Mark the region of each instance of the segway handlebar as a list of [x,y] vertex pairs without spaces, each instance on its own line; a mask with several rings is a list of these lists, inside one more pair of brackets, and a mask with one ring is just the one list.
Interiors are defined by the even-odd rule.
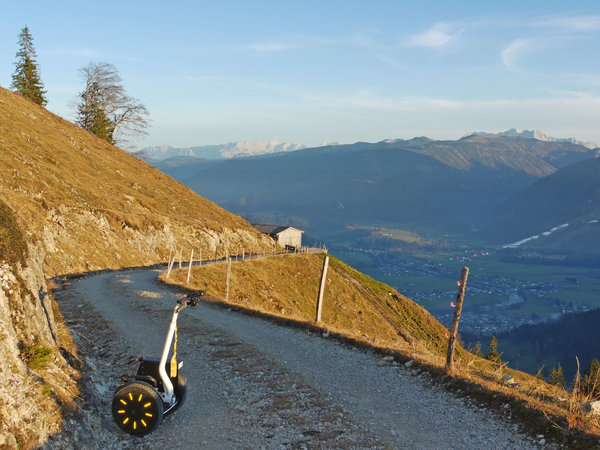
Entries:
[[179,300],[175,308],[178,313],[184,309],[185,307],[189,306],[193,309],[196,308],[200,299],[204,295],[204,291],[198,291],[197,293],[189,294]]

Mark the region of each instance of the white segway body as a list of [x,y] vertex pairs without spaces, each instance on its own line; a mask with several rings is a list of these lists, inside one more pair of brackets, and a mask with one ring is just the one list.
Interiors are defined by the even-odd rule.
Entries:
[[[163,349],[161,359],[139,357],[140,364],[136,374],[129,376],[124,374],[121,378],[125,383],[115,393],[112,404],[112,412],[113,418],[120,429],[130,434],[138,436],[144,436],[158,427],[162,421],[163,417],[173,412],[183,404],[186,394],[186,380],[180,372],[184,361],[176,362],[176,348],[177,344],[176,327],[178,314],[187,306],[194,308],[203,294],[202,290],[197,294],[191,294],[177,302],[174,311]],[[173,341],[175,335],[175,340],[172,361],[167,361]]]

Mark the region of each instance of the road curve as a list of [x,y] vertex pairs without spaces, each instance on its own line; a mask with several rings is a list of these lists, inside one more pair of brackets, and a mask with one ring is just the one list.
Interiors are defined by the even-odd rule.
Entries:
[[[470,399],[455,396],[431,381],[428,375],[392,362],[382,361],[380,356],[306,331],[283,326],[204,302],[195,310],[185,309],[179,318],[178,358],[184,360],[184,374],[188,380],[188,397],[182,408],[166,419],[158,430],[143,439],[123,435],[110,420],[109,400],[119,383],[118,374],[136,371],[133,355],[159,356],[177,295],[174,289],[159,282],[157,270],[141,269],[91,275],[74,280],[57,292],[56,297],[67,322],[79,326],[78,342],[91,348],[84,373],[97,411],[103,416],[96,443],[90,443],[90,448],[111,447],[166,448],[470,448],[537,448],[537,441],[498,413],[477,405]],[[91,342],[94,335],[111,335],[99,343]]]

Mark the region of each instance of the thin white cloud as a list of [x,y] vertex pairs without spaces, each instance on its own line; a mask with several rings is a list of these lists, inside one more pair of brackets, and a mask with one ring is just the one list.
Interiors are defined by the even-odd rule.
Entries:
[[593,93],[590,91],[573,90],[559,89],[554,89],[551,88],[547,89],[543,89],[539,91],[543,92],[547,92],[552,98],[580,98],[584,99],[593,98]]
[[464,104],[453,100],[437,98],[417,97],[409,97],[398,99],[382,99],[372,98],[360,93],[349,98],[348,103],[353,106],[385,110],[406,111],[438,109],[452,110],[461,109]]
[[407,65],[402,63],[395,58],[389,55],[385,54],[377,54],[373,57],[377,60],[395,69],[406,72],[415,74],[415,70],[409,69]]
[[378,46],[374,37],[378,37],[382,34],[378,28],[368,28],[354,34],[350,39],[350,43],[355,44],[361,47],[365,48],[369,48]]
[[470,102],[465,102],[464,105],[470,105],[474,107],[495,107],[518,108],[536,108],[553,110],[557,113],[561,114],[565,111],[561,108],[567,107],[580,109],[580,112],[588,112],[592,110],[596,111],[600,111],[600,97],[580,92],[569,95],[562,95],[553,97],[533,98],[522,100],[513,99]]
[[565,110],[576,111],[600,111],[600,97],[591,93],[578,91],[572,92],[558,92],[553,96],[524,99],[502,99],[480,100],[473,101],[434,97],[406,97],[392,98],[377,96],[368,90],[360,90],[346,95],[314,94],[308,94],[304,96],[305,100],[325,106],[366,108],[387,111],[422,112],[436,112],[445,113],[461,111],[465,113],[469,112],[486,111],[486,114],[493,114],[493,111],[544,111],[544,114],[562,114]]
[[144,59],[136,56],[121,54],[106,54],[87,48],[56,48],[54,49],[45,49],[40,51],[40,54],[73,57],[82,57],[97,60],[103,59],[104,60],[113,60],[115,59],[124,61],[139,62],[145,61]]
[[515,40],[507,47],[501,52],[502,61],[505,67],[511,70],[515,70],[517,61],[521,56],[531,50],[531,40],[527,39],[520,39]]
[[557,16],[540,19],[533,24],[538,27],[549,27],[562,30],[560,31],[570,31],[583,32],[600,30],[600,15],[583,15],[579,16]]
[[433,48],[443,47],[448,44],[457,37],[464,32],[464,27],[456,31],[448,24],[444,23],[438,23],[421,33],[411,37],[408,42],[412,45]]
[[591,86],[595,88],[600,87],[600,75],[593,73],[569,73],[568,76],[574,80],[577,84],[587,86]]
[[453,100],[440,98],[418,97],[387,98],[375,96],[370,90],[361,90],[345,95],[339,95],[306,93],[303,98],[308,101],[322,106],[333,107],[351,107],[390,111],[419,111],[435,109],[460,109],[464,107],[464,103]]
[[353,36],[351,40],[359,46],[362,47],[367,48],[372,46],[373,44],[373,40],[371,36],[367,34],[363,33],[358,33]]
[[284,51],[289,49],[295,47],[295,45],[287,43],[281,42],[263,42],[261,43],[255,43],[244,47],[244,49],[252,51],[258,53],[275,53]]

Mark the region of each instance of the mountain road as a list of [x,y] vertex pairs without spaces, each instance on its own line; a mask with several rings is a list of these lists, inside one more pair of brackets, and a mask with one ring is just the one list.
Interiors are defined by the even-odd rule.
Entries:
[[121,383],[119,375],[135,373],[138,355],[160,356],[175,301],[179,295],[175,289],[158,281],[158,269],[138,269],[89,275],[64,281],[55,294],[59,307],[77,342],[82,363],[82,402],[66,419],[64,432],[46,445],[51,448],[87,441],[86,448],[401,448],[421,449],[442,448],[540,448],[540,437],[530,436],[509,420],[510,410],[503,414],[479,405],[472,399],[455,395],[445,390],[426,373],[319,334],[289,327],[206,302],[201,302],[197,309],[185,309],[179,316],[177,357],[185,362],[182,372],[189,382],[187,400],[179,410],[166,418],[157,430],[142,439],[123,434],[112,421],[110,407],[113,393]]

